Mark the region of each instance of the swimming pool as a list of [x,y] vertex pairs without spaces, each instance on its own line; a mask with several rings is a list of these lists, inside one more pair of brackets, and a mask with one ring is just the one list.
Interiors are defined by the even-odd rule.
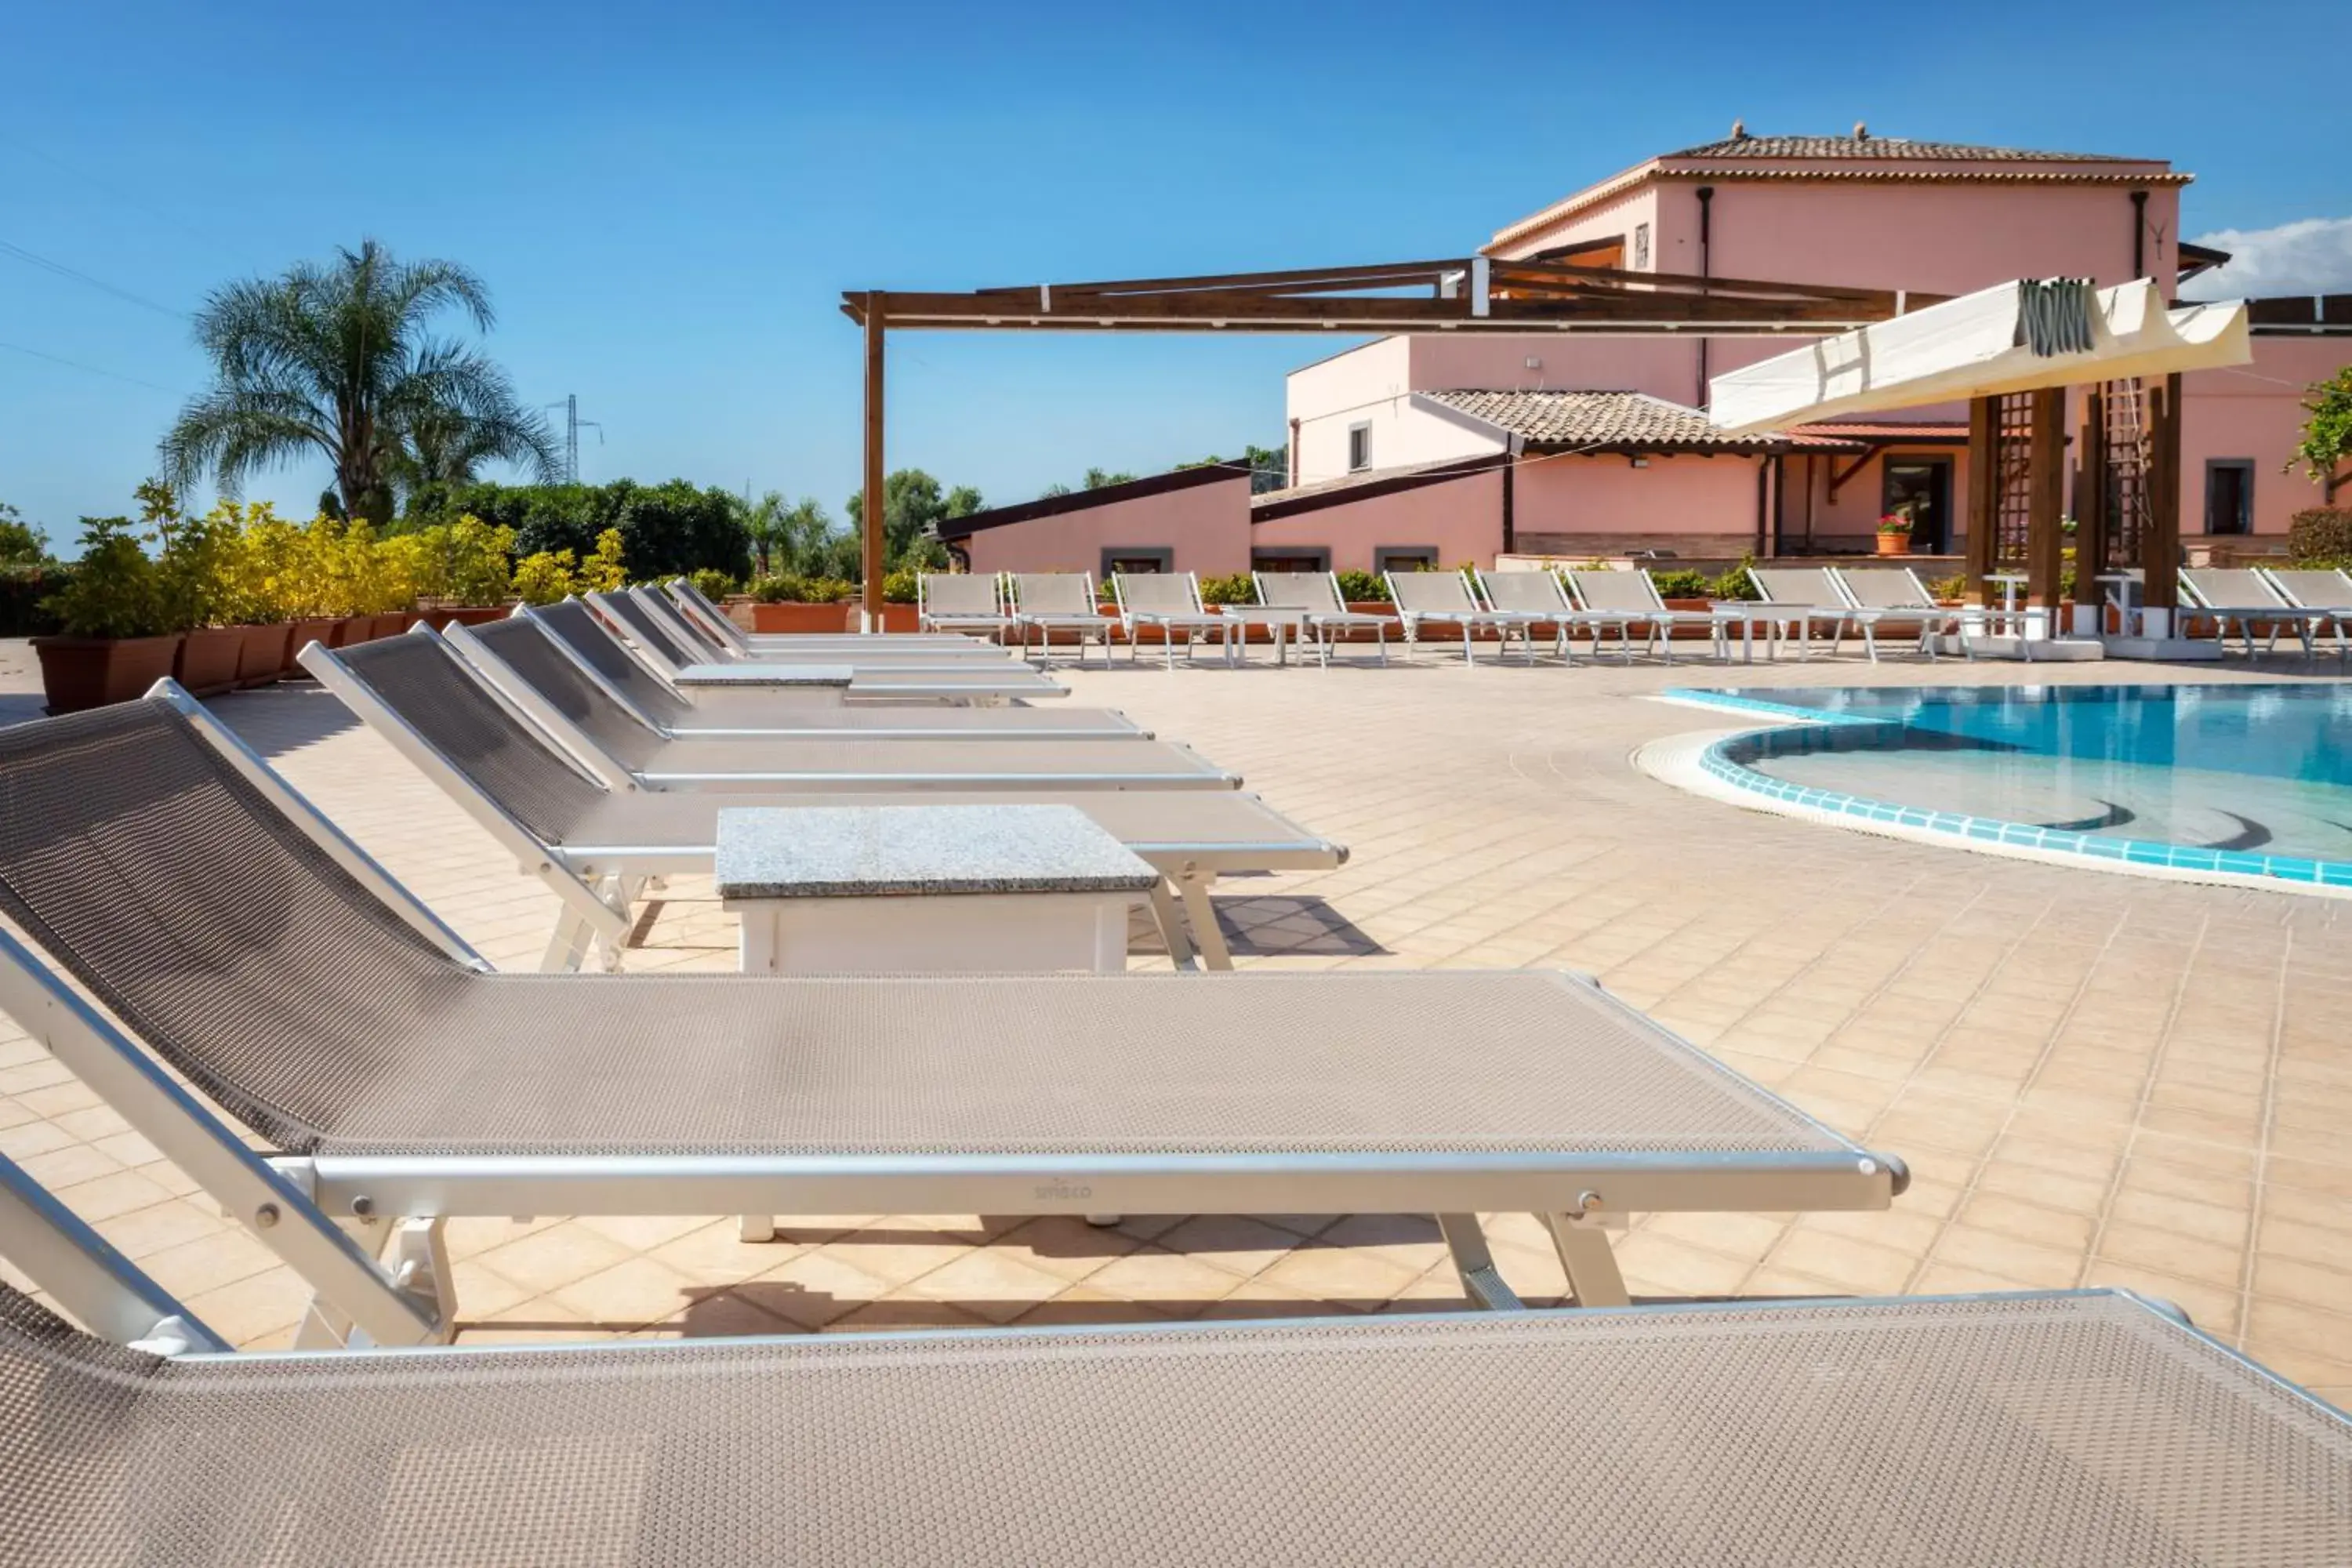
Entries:
[[2352,682],[2311,684],[1723,689],[1686,689],[1662,694],[1677,700],[1792,721],[1712,742],[1694,761],[1709,779],[1764,803],[1922,837],[1949,836],[1976,846],[2074,858],[2119,868],[2145,868],[2352,891]]

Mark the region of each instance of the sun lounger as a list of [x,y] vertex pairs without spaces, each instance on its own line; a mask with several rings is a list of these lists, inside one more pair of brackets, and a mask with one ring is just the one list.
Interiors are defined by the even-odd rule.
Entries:
[[2218,635],[2225,644],[2234,625],[2242,637],[2248,658],[2255,656],[2254,640],[2257,626],[2268,629],[2263,652],[2273,652],[2281,627],[2293,628],[2306,658],[2315,657],[2312,633],[2314,621],[2326,622],[2330,614],[2293,605],[2266,574],[2254,569],[2182,568],[2178,579],[2193,610],[2214,618]]
[[[509,1346],[226,1353],[188,1310],[0,1158],[0,1194],[21,1185],[41,1201],[0,1245],[43,1255],[29,1274],[98,1331],[84,1332],[0,1284],[1,1550],[16,1560],[242,1565],[264,1561],[557,1563],[857,1560],[900,1564],[1295,1563],[2245,1563],[2324,1568],[2352,1559],[2352,1423],[2147,1300],[2116,1289],[1864,1300]],[[71,1293],[50,1281],[87,1257]]]
[[[568,600],[566,605],[578,605],[579,617],[551,621],[568,643],[583,653],[595,643],[584,634],[587,627],[599,628],[604,639],[672,689],[692,693],[698,707],[705,697],[722,697],[757,689],[759,661],[690,662],[699,657],[673,637],[640,605]],[[898,667],[862,666],[836,655],[835,661],[853,672],[845,698],[873,700],[988,702],[1066,697],[1068,689],[1035,669],[1009,661],[910,670]],[[730,677],[742,681],[730,694]],[[772,700],[775,691],[756,694]],[[544,607],[551,616],[559,607]]]
[[615,594],[588,595],[593,607],[614,618],[635,639],[641,630],[660,634],[647,638],[656,648],[677,648],[690,662],[681,667],[850,663],[857,668],[912,673],[1015,668],[1009,650],[964,638],[945,646],[935,639],[861,636],[766,645],[740,653],[689,621],[670,600],[648,588],[635,585]]
[[1173,649],[1181,634],[1190,663],[1196,642],[1212,637],[1222,639],[1230,659],[1234,622],[1204,607],[1194,574],[1171,572],[1163,574],[1112,574],[1111,584],[1121,628],[1130,647],[1130,663],[1139,658],[1137,629],[1148,626],[1160,631],[1166,667],[1173,668]]
[[1258,605],[1270,607],[1296,607],[1304,612],[1304,626],[1315,635],[1320,663],[1328,668],[1334,635],[1370,627],[1375,634],[1380,663],[1386,665],[1385,633],[1397,623],[1393,616],[1349,610],[1335,574],[1328,571],[1308,573],[1253,572],[1252,576]]
[[1065,631],[1077,638],[1079,662],[1083,665],[1087,643],[1099,640],[1104,647],[1106,666],[1109,663],[1109,638],[1116,622],[1102,616],[1092,574],[1058,573],[1007,573],[1007,605],[1022,640],[1022,654],[1027,656],[1031,630],[1042,633],[1042,654],[1049,657],[1053,636]]
[[1828,623],[1831,654],[1835,655],[1849,625],[1860,629],[1869,660],[1875,664],[1878,657],[1874,627],[1878,617],[1873,613],[1855,609],[1833,571],[1826,567],[1777,567],[1750,564],[1746,574],[1756,587],[1762,604],[1797,631],[1801,658],[1810,657],[1813,625]]
[[[647,879],[711,869],[719,811],[726,806],[1000,802],[1076,805],[1164,875],[1152,903],[1171,954],[1181,964],[1196,944],[1210,967],[1232,967],[1208,896],[1222,873],[1329,868],[1345,853],[1306,834],[1211,770],[1162,775],[1193,786],[1172,789],[1136,768],[1082,779],[1032,771],[992,780],[971,772],[933,777],[915,797],[888,773],[870,774],[863,787],[838,774],[812,790],[804,769],[790,782],[727,781],[727,788],[651,788],[621,767],[597,764],[565,747],[467,672],[445,647],[420,637],[354,663],[315,647],[303,657],[324,683],[509,849],[562,901],[563,910],[543,963],[547,968],[575,968],[595,945],[608,968],[616,965]],[[1143,768],[1170,766],[1154,742],[1102,742],[1112,752],[1135,748]],[[916,742],[887,742],[884,751],[913,747],[927,759],[937,750]],[[1179,902],[1193,920],[1189,938],[1176,912]],[[1011,742],[1012,751],[1039,751],[1028,742]]]
[[[2347,638],[2347,623],[2352,623],[2352,577],[2340,569],[2294,568],[2263,568],[2263,574],[2285,601],[2306,610],[2327,612],[2325,626],[2334,631],[2339,656],[2352,656],[2352,638]],[[2314,619],[2314,631],[2320,630],[2323,623]]]
[[[0,931],[0,1007],[377,1343],[411,1342],[446,1333],[455,1309],[437,1225],[461,1215],[1420,1213],[1440,1215],[1474,1296],[1510,1301],[1471,1215],[1496,1211],[1544,1214],[1583,1305],[1624,1302],[1604,1226],[1641,1211],[1880,1209],[1905,1185],[1903,1165],[1826,1129],[1578,977],[1543,972],[774,978],[718,975],[500,975],[184,694],[166,687],[152,699],[0,730],[0,911],[75,977],[120,1028],[13,936]],[[325,1216],[400,1226],[407,1278],[387,1272]],[[163,1066],[271,1147],[257,1152]]]
[[1466,662],[1475,663],[1475,633],[1482,628],[1493,629],[1505,649],[1514,630],[1518,634],[1528,663],[1534,659],[1530,616],[1489,609],[1478,602],[1462,571],[1384,572],[1409,647],[1419,641],[1419,628],[1425,621],[1460,628]]
[[[663,586],[682,616],[706,637],[740,654],[754,654],[763,649],[786,649],[843,647],[875,647],[869,634],[844,630],[826,633],[764,634],[744,632],[689,581],[680,577]],[[920,633],[915,635],[893,634],[887,647],[894,648],[912,647],[959,652],[986,647],[973,637],[959,635]]]
[[1630,632],[1637,626],[1643,632],[1645,654],[1654,647],[1663,647],[1665,663],[1673,663],[1675,630],[1685,625],[1706,626],[1717,653],[1723,650],[1723,621],[1710,612],[1669,610],[1646,568],[1629,571],[1562,569],[1559,576],[1594,629],[1596,659],[1601,629],[1612,626],[1618,633],[1622,657],[1631,663]]
[[1870,617],[1861,621],[1866,639],[1872,639],[1877,627],[1890,626],[1916,626],[1920,649],[1932,660],[1938,657],[1938,639],[1948,634],[1956,635],[1964,656],[1974,658],[1972,628],[1980,629],[1982,616],[1967,608],[1939,605],[1911,566],[1830,568],[1832,579],[1858,614]]
[[[1478,590],[1486,604],[1494,611],[1538,617],[1527,623],[1530,637],[1536,626],[1549,623],[1555,629],[1556,651],[1564,661],[1572,662],[1569,637],[1571,626],[1591,624],[1585,615],[1574,605],[1558,578],[1549,571],[1539,570],[1487,572],[1480,569],[1475,574]],[[1596,655],[1599,631],[1595,628]]]
[[776,707],[755,723],[715,727],[677,699],[648,689],[644,694],[672,723],[632,700],[552,634],[541,616],[530,612],[477,626],[451,626],[445,634],[460,653],[506,695],[545,721],[532,703],[554,703],[567,721],[607,736],[607,749],[619,752],[670,744],[709,744],[711,757],[732,756],[738,763],[751,755],[742,742],[800,739],[946,741],[963,738],[1064,740],[1150,739],[1150,734],[1117,710],[1096,709],[974,708],[795,705]]
[[1003,582],[997,574],[918,574],[918,625],[922,632],[983,632],[1002,643],[1013,623],[1004,607]]

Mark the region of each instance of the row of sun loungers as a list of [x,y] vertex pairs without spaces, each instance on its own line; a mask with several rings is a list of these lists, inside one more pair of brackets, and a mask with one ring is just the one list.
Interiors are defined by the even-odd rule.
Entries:
[[[243,1356],[3,1158],[0,1251],[85,1329],[0,1286],[0,1561],[1182,1561],[2341,1562],[2352,1556],[2352,1424],[2147,1302],[2116,1290],[1832,1302],[1631,1305],[1607,1237],[1634,1212],[1879,1210],[1905,1189],[1905,1165],[1809,1118],[1577,976],[1535,972],[845,976],[501,973],[186,693],[164,681],[144,700],[0,731],[0,1005],[317,1292],[299,1351]],[[952,680],[919,698],[860,647],[729,636],[691,597],[622,595],[461,631],[303,654],[305,665],[566,900],[554,963],[623,949],[635,881],[707,865],[718,805],[998,796],[1111,808],[1167,870],[1231,852],[1328,866],[1339,854],[1237,790],[1214,766],[1109,711],[960,707]],[[481,1350],[444,1348],[459,1310],[442,1228],[453,1215],[845,1213],[1412,1213],[1436,1215],[1474,1315]],[[1578,1310],[1527,1312],[1484,1242],[1480,1214],[1537,1214],[1552,1237]],[[922,675],[1020,671],[1003,651],[941,642]],[[1211,937],[1204,887],[1180,899]]]

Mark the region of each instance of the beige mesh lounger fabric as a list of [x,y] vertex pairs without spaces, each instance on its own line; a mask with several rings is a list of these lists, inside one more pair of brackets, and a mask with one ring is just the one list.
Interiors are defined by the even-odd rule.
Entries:
[[2352,1559],[2352,1432],[2341,1415],[2126,1292],[2094,1291],[1853,1302],[432,1350],[158,1354],[79,1332],[25,1296],[0,1285],[1,1556],[26,1564],[128,1561],[240,1568],[259,1561],[585,1563],[851,1562],[1020,1568],[1104,1563],[1562,1564],[2198,1564],[2328,1568]]
[[2347,622],[2352,622],[2352,577],[2340,569],[2262,568],[2263,574],[2285,601],[2305,609],[2327,612],[2325,622],[2314,618],[2315,632],[2325,626],[2335,633],[2338,655],[2352,658],[2352,638],[2347,638]]
[[1383,575],[1402,624],[1407,646],[1419,642],[1419,628],[1424,621],[1459,626],[1466,662],[1475,663],[1475,631],[1484,628],[1494,630],[1506,651],[1512,632],[1518,633],[1528,662],[1534,662],[1532,630],[1535,616],[1490,609],[1479,603],[1461,571],[1386,572]]
[[381,1342],[408,1316],[358,1287],[346,1242],[287,1215],[284,1194],[306,1194],[324,1215],[379,1217],[475,1214],[1424,1212],[1443,1215],[1474,1290],[1507,1300],[1469,1215],[1496,1210],[1556,1213],[1555,1238],[1585,1303],[1624,1300],[1600,1221],[1643,1209],[1879,1209],[1904,1185],[1901,1164],[1829,1131],[1577,977],[1533,971],[852,978],[495,974],[232,740],[163,697],[0,731],[0,910],[173,1069],[280,1152],[285,1184],[254,1184],[252,1153],[144,1057],[12,939],[0,932],[0,1006],[39,1018],[57,1058],[235,1214],[280,1205],[262,1236]]
[[1596,659],[1601,628],[1612,626],[1617,630],[1622,657],[1631,663],[1630,631],[1638,625],[1644,632],[1644,653],[1662,647],[1665,663],[1673,663],[1675,629],[1684,625],[1707,626],[1716,654],[1724,653],[1724,625],[1720,619],[1708,611],[1680,611],[1668,608],[1646,568],[1629,571],[1562,569],[1559,575],[1593,628]]
[[1121,712],[1102,709],[822,707],[780,708],[770,724],[723,731],[675,731],[637,708],[574,656],[535,616],[520,616],[475,627],[454,626],[443,634],[468,662],[507,697],[552,705],[565,721],[593,734],[602,745],[638,773],[694,774],[773,767],[774,742],[810,739],[1058,741],[1148,739],[1147,733]]
[[917,576],[918,626],[924,632],[961,630],[982,631],[1001,643],[1012,626],[1012,618],[1003,606],[1003,584],[997,574],[922,574]]
[[1021,653],[1027,657],[1032,629],[1042,633],[1041,657],[1050,656],[1053,636],[1067,632],[1077,638],[1078,660],[1083,663],[1087,643],[1101,641],[1106,665],[1109,662],[1110,634],[1118,623],[1102,616],[1093,576],[1088,574],[1050,573],[1010,573],[1005,575],[1008,608],[1021,637]]
[[1320,665],[1328,668],[1334,635],[1367,628],[1374,631],[1380,663],[1386,665],[1385,633],[1398,623],[1393,616],[1349,610],[1341,594],[1336,574],[1328,571],[1305,573],[1253,572],[1252,575],[1258,604],[1267,606],[1299,608],[1305,612],[1307,628],[1315,633]]
[[1234,623],[1205,608],[1194,574],[1171,572],[1154,574],[1115,573],[1110,581],[1122,630],[1130,646],[1130,663],[1139,658],[1138,627],[1152,626],[1161,633],[1165,664],[1172,669],[1174,647],[1181,634],[1190,663],[1198,642],[1213,637],[1222,640],[1230,658]]
[[[1526,627],[1530,637],[1538,626],[1549,623],[1555,630],[1556,652],[1563,661],[1572,662],[1568,636],[1572,626],[1594,623],[1575,606],[1559,579],[1549,571],[1537,570],[1488,572],[1479,569],[1474,575],[1484,601],[1496,611],[1531,616]],[[1596,658],[1598,649],[1598,626],[1594,626]]]
[[2294,605],[2268,575],[2255,569],[2182,568],[2179,574],[2179,584],[2191,598],[2193,609],[2213,618],[2220,637],[2226,645],[2232,626],[2240,632],[2248,658],[2254,657],[2256,627],[2267,628],[2263,652],[2273,651],[2281,627],[2293,628],[2307,658],[2315,656],[2312,623],[2330,619],[2328,613]]

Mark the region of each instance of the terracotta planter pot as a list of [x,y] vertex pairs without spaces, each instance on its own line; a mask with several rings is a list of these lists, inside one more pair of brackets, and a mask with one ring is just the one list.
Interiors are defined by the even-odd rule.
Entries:
[[417,611],[402,611],[377,615],[372,617],[373,628],[371,640],[400,635],[422,618]]
[[330,631],[320,639],[332,648],[356,645],[372,639],[374,618],[371,616],[335,617],[329,621]]
[[290,622],[247,626],[236,628],[241,634],[236,683],[242,689],[273,682],[281,677],[290,659],[290,643],[293,627]]
[[329,617],[305,617],[289,622],[290,626],[284,671],[286,678],[308,679],[308,672],[299,665],[299,656],[313,640],[331,647],[337,646],[333,637],[339,623]]
[[177,634],[137,638],[40,637],[30,639],[41,663],[47,713],[68,713],[134,699],[158,680],[172,675],[181,638]]
[[838,633],[851,628],[853,611],[849,604],[814,604],[796,602],[752,604],[752,631],[762,634]]
[[919,612],[917,605],[887,603],[882,607],[882,629],[884,633],[911,634],[919,630]]
[[235,688],[244,639],[243,627],[199,627],[183,635],[172,670],[173,678],[194,695],[202,697],[222,694]]
[[1880,556],[1897,556],[1907,555],[1910,552],[1910,534],[1900,534],[1880,533],[1875,536],[1875,553]]

